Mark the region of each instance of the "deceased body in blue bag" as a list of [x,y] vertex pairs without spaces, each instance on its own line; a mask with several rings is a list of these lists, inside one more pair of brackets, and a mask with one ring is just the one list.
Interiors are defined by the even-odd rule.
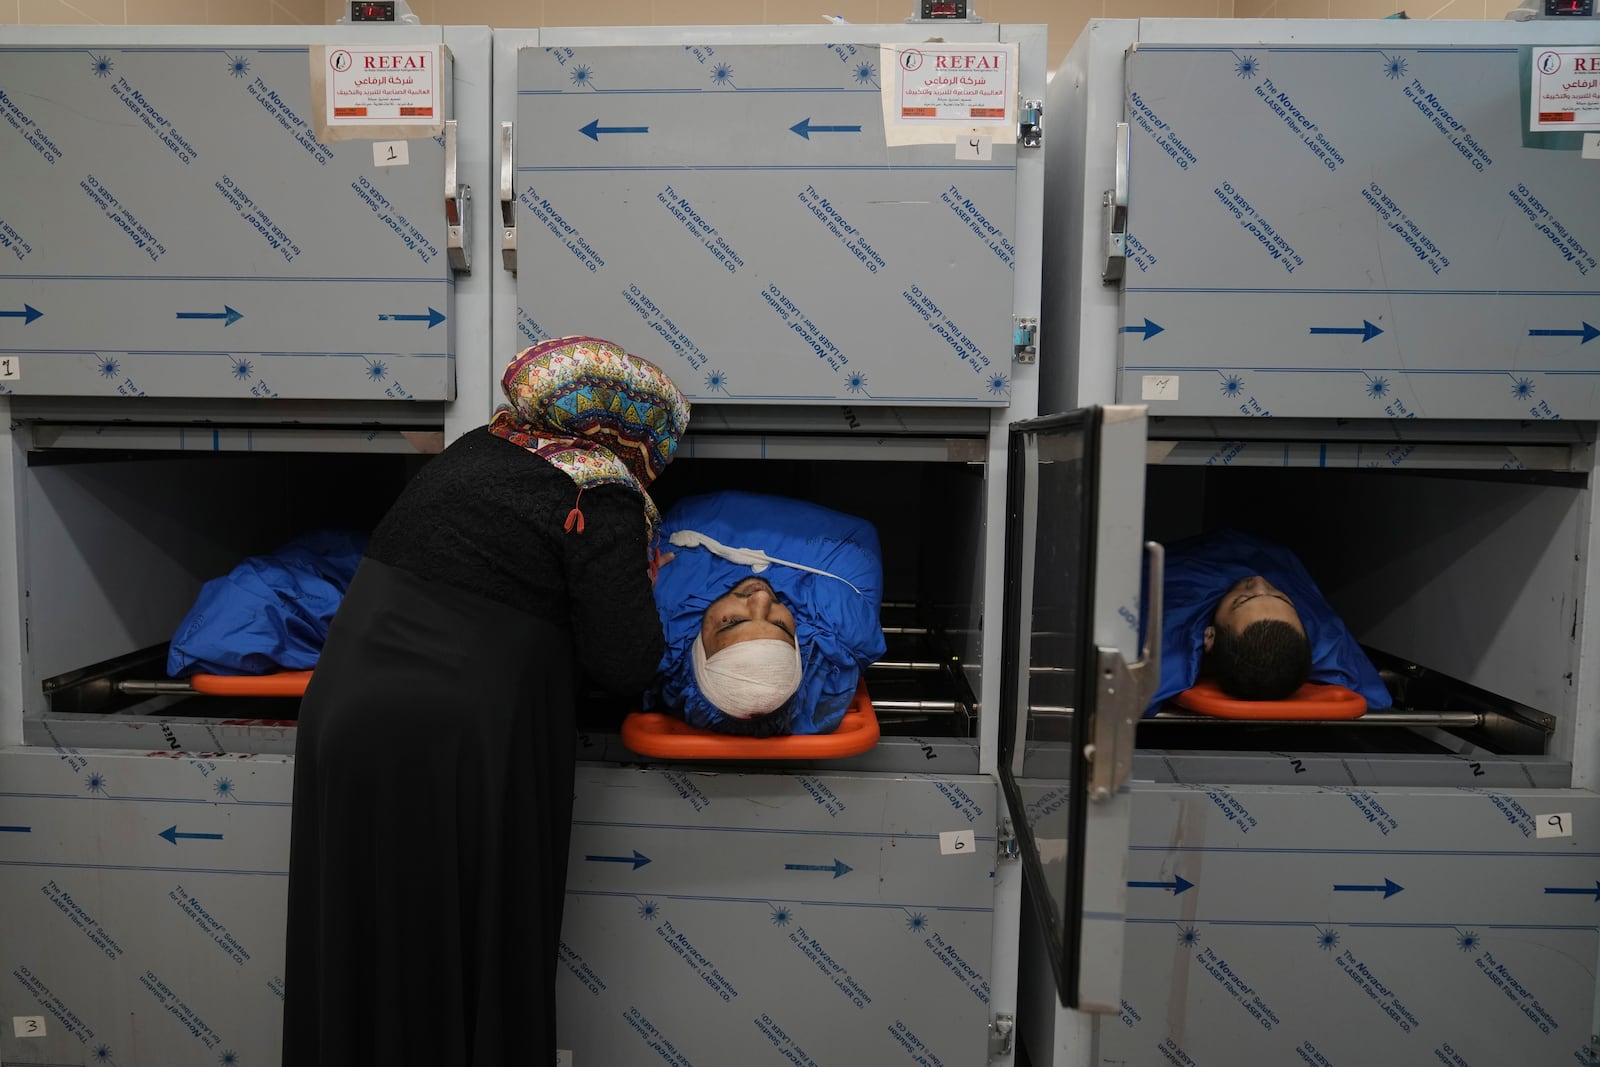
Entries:
[[830,733],[839,725],[857,688],[862,670],[883,655],[885,647],[879,616],[882,596],[882,563],[877,534],[871,523],[808,502],[760,494],[729,491],[687,498],[670,509],[663,520],[661,550],[673,556],[660,570],[653,589],[667,645],[648,704],[662,705],[682,715],[691,726],[745,736]]
[[1152,714],[1163,701],[1193,686],[1202,674],[1211,674],[1229,697],[1240,700],[1276,700],[1288,698],[1304,681],[1341,685],[1360,693],[1371,709],[1389,708],[1393,702],[1383,680],[1295,554],[1282,546],[1236,530],[1222,529],[1181,540],[1166,546],[1160,686],[1147,712]]
[[319,530],[297,537],[275,551],[245,559],[225,575],[205,582],[193,606],[178,626],[169,646],[168,673],[174,678],[198,672],[222,675],[258,675],[284,670],[310,670],[316,666],[332,620],[352,580],[367,543],[367,533],[343,530]]

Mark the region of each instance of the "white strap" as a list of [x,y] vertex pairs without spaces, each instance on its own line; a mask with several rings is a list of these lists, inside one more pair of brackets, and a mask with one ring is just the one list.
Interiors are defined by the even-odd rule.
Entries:
[[789,561],[775,558],[758,549],[730,547],[724,545],[712,538],[699,532],[690,530],[678,530],[671,534],[669,540],[672,545],[682,548],[701,547],[730,562],[750,566],[753,572],[758,574],[775,564],[841,581],[860,596],[861,590],[842,577],[820,569]]

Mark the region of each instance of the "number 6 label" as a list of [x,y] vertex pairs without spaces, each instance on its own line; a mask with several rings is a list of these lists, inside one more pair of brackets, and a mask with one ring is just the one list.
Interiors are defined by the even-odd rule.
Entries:
[[25,1017],[13,1017],[13,1024],[14,1036],[18,1038],[41,1038],[46,1036],[46,1021],[44,1017],[37,1016]]
[[945,855],[959,855],[975,851],[975,836],[973,830],[965,830],[940,832],[940,845],[941,853]]

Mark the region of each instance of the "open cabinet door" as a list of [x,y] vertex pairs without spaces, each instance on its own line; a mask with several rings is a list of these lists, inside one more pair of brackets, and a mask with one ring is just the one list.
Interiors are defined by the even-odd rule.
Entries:
[[[1043,932],[1061,1005],[1086,1011],[1113,1011],[1119,1003],[1122,968],[1126,854],[1131,797],[1129,785],[1135,730],[1159,676],[1160,548],[1141,544],[1146,427],[1144,407],[1107,405],[1011,424],[1009,464],[1007,570],[1000,769],[1025,865],[1028,892]],[[1141,596],[1145,552],[1149,553],[1148,585]]]

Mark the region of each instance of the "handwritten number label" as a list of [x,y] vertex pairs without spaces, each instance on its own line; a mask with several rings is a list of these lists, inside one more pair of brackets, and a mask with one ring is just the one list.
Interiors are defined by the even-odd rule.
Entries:
[[42,1038],[46,1036],[46,1021],[44,1017],[37,1016],[13,1017],[13,1024],[14,1038]]
[[374,142],[373,147],[374,166],[382,168],[387,167],[404,166],[409,165],[409,149],[408,142],[401,140]]
[[1180,395],[1179,378],[1175,375],[1144,375],[1141,381],[1141,400],[1178,400]]
[[975,852],[975,835],[971,829],[964,830],[940,832],[940,850],[943,855],[960,855]]
[[20,378],[20,358],[13,356],[0,356],[0,380],[15,380]]
[[968,135],[962,135],[955,140],[957,160],[979,160],[983,161],[992,160],[993,144],[992,138],[988,136]]
[[1555,813],[1535,816],[1537,838],[1571,837],[1573,833],[1573,813]]

